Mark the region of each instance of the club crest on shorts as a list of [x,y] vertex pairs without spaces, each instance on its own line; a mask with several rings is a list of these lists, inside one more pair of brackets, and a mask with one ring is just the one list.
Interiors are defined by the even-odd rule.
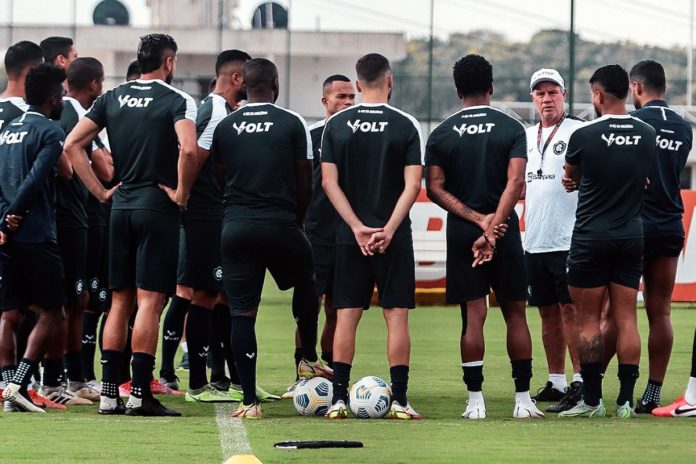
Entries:
[[528,289],[528,297],[531,298],[532,296],[532,287],[533,286],[529,285],[527,291]]
[[561,155],[565,150],[567,146],[567,144],[563,141],[559,141],[553,145],[553,151],[555,155]]
[[107,291],[104,289],[102,289],[98,294],[98,298],[100,302],[105,302],[107,299]]
[[76,295],[81,295],[84,290],[84,283],[82,279],[78,279],[75,284],[75,287]]
[[223,277],[222,270],[221,266],[218,266],[213,269],[213,276],[216,281],[222,281]]
[[91,279],[89,284],[90,286],[90,290],[94,292],[96,292],[99,288],[99,279],[95,277]]

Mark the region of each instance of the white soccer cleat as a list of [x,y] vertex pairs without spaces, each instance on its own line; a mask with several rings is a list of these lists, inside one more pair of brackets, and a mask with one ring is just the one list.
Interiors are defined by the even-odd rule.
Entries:
[[393,401],[390,410],[387,415],[389,419],[412,420],[418,420],[422,419],[422,415],[416,411],[411,407],[410,403],[407,403],[406,406],[402,406],[398,401]]
[[72,394],[72,395],[92,401],[98,401],[100,398],[101,391],[93,388],[91,384],[87,382],[81,382],[69,381],[68,384],[67,392]]
[[61,386],[57,387],[49,387],[43,386],[39,392],[43,396],[52,401],[61,405],[69,406],[74,405],[93,405],[92,401],[75,395]]
[[471,399],[467,401],[467,406],[461,417],[466,419],[475,420],[486,419],[486,413],[485,402],[481,399]]
[[513,411],[513,418],[519,419],[538,418],[545,418],[544,413],[538,409],[534,401],[528,402],[521,401],[518,397]]
[[20,391],[20,384],[11,383],[4,389],[3,396],[6,403],[10,402],[22,411],[38,413],[44,413],[47,411],[33,403],[29,397],[24,395]]

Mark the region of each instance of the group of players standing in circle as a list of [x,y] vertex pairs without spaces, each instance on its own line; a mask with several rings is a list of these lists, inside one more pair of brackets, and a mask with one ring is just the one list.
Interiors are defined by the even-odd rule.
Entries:
[[[515,387],[514,418],[543,418],[535,401],[559,401],[548,409],[564,416],[604,417],[601,384],[602,374],[613,354],[618,354],[620,387],[616,415],[626,419],[638,412],[677,416],[696,402],[696,380],[681,400],[659,409],[660,391],[672,345],[669,302],[684,235],[678,179],[691,147],[691,127],[664,103],[665,77],[660,63],[641,61],[628,74],[618,65],[599,67],[590,80],[593,106],[599,118],[586,124],[565,113],[565,84],[557,70],[541,69],[531,77],[530,91],[541,121],[527,130],[518,120],[492,107],[493,67],[480,55],[468,55],[454,63],[453,78],[463,109],[443,121],[424,142],[418,120],[388,103],[395,82],[387,58],[369,53],[356,62],[358,105],[350,78],[338,74],[325,79],[322,99],[328,118],[309,128],[300,116],[275,104],[279,91],[277,66],[234,49],[217,56],[215,86],[200,104],[170,84],[176,68],[177,43],[165,33],[142,37],[137,55],[139,77],[102,94],[103,68],[94,58],[77,58],[71,39],[49,38],[40,45],[22,41],[9,49],[5,59],[9,83],[0,105],[15,105],[15,114],[4,108],[0,140],[0,233],[3,256],[0,296],[0,354],[6,411],[44,412],[45,406],[99,402],[99,414],[180,416],[153,397],[153,389],[179,389],[172,362],[185,317],[190,369],[187,401],[240,401],[233,418],[260,418],[260,401],[278,398],[257,386],[255,322],[267,269],[281,290],[293,288],[292,313],[297,325],[295,360],[298,378],[325,377],[333,380],[333,397],[327,418],[345,419],[357,328],[363,311],[370,306],[375,285],[388,329],[387,351],[393,397],[388,417],[405,420],[422,418],[407,399],[410,352],[408,313],[415,305],[415,265],[409,212],[420,191],[424,172],[428,197],[447,211],[447,302],[462,307],[461,359],[469,398],[462,417],[475,420],[487,417],[482,388],[487,295],[493,288],[506,322],[508,351]],[[634,407],[633,398],[640,355],[635,302],[642,273],[650,325],[650,379],[645,393]],[[550,381],[531,398],[532,343],[525,312],[528,297],[540,310]],[[96,382],[93,365],[98,310],[109,307],[102,329],[102,383]],[[163,334],[163,359],[160,383],[153,378],[161,312],[173,294]],[[319,307],[323,295],[327,314],[319,357],[316,351]],[[527,228],[523,247],[515,204],[525,197]],[[28,388],[41,360],[44,365],[41,397]],[[564,371],[566,345],[573,361],[574,379],[568,387]],[[624,102],[630,89],[638,111],[627,116]],[[206,360],[214,362],[211,378],[207,379]],[[109,148],[98,138],[104,128]]]

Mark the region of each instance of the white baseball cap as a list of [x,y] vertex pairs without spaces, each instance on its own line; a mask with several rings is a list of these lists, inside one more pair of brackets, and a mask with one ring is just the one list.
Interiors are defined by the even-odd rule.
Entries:
[[553,69],[542,68],[537,71],[532,75],[530,83],[530,91],[532,91],[537,84],[541,82],[551,82],[555,83],[559,85],[564,89],[564,81],[560,74],[557,70]]

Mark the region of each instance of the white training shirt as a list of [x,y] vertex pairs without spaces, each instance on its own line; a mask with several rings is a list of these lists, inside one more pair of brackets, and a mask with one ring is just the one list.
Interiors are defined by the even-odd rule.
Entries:
[[[530,253],[539,253],[569,250],[574,223],[578,196],[577,192],[567,193],[560,182],[564,174],[565,155],[570,136],[574,130],[582,121],[566,117],[547,146],[542,167],[540,150],[555,127],[543,128],[540,147],[536,144],[539,124],[526,128],[528,150],[528,159],[525,178],[526,185],[525,206],[525,232],[524,249]],[[537,174],[541,166],[543,175]]]

